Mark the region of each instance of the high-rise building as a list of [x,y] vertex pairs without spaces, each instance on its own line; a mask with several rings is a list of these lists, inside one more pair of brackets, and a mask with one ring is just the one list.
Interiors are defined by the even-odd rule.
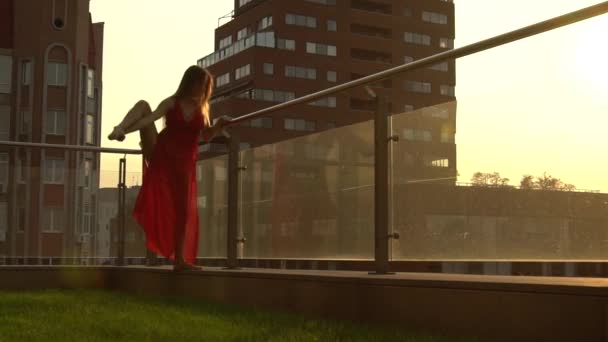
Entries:
[[[216,87],[212,101],[212,115],[228,115],[236,117],[282,102],[412,61],[451,49],[455,38],[454,5],[451,0],[236,0],[231,18],[215,30],[215,52],[198,60],[199,65],[208,68],[216,78]],[[432,67],[407,73],[375,84],[373,90],[387,98],[390,113],[412,112],[401,123],[400,131],[401,143],[412,146],[399,162],[408,166],[408,177],[448,181],[453,183],[456,175],[456,149],[454,137],[456,129],[455,62],[449,61]],[[299,106],[254,120],[236,129],[244,146],[257,146],[372,119],[375,108],[364,90],[359,89],[327,97],[306,106]]]
[[[100,146],[102,82],[103,23],[92,23],[88,0],[0,0],[0,140],[43,143]],[[0,256],[39,258],[60,257],[84,257],[93,254],[99,177],[99,154],[48,149],[0,147]]]

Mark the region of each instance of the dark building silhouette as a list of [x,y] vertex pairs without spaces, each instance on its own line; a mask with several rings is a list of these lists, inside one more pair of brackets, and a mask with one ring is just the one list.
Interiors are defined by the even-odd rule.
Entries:
[[[59,144],[100,146],[100,141],[104,23],[92,23],[88,1],[50,0],[0,0],[0,140]],[[53,257],[86,257],[95,254],[93,242],[96,230],[97,194],[99,179],[99,154],[35,149],[15,149],[0,147],[0,255],[24,257],[35,259]]]

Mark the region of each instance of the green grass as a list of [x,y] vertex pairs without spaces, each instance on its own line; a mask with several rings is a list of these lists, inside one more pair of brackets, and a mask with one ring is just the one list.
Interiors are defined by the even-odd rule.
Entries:
[[230,306],[212,304],[196,300],[180,298],[157,298],[98,291],[45,291],[41,292],[0,292],[0,341],[419,341],[430,342],[456,341],[448,338],[405,334],[401,332],[363,326],[355,323],[323,320],[294,315],[272,313]]

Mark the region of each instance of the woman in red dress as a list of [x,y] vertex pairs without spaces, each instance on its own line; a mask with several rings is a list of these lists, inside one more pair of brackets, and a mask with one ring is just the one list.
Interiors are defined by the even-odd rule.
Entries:
[[[108,137],[111,140],[124,140],[124,135],[136,131],[140,132],[142,150],[145,161],[144,180],[134,208],[134,217],[145,231],[147,239],[147,248],[151,251],[164,256],[174,262],[174,270],[194,269],[198,245],[198,219],[195,165],[198,151],[198,143],[201,136],[205,142],[219,132],[229,121],[224,117],[220,118],[215,125],[210,125],[209,112],[209,101],[213,87],[213,78],[208,71],[197,66],[192,66],[186,70],[176,93],[161,102],[156,110],[152,111],[148,103],[142,100],[136,103],[123,120]],[[164,116],[167,126],[158,134],[154,122]]]

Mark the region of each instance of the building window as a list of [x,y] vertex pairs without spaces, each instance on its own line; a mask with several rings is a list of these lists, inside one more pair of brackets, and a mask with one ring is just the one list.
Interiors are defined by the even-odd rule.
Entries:
[[440,94],[444,96],[449,96],[454,97],[455,95],[455,88],[454,86],[446,85],[441,85],[440,88]]
[[20,117],[19,130],[20,134],[30,134],[31,124],[31,112],[25,111],[20,113]]
[[449,70],[449,67],[447,62],[442,62],[444,63],[437,64],[433,66],[429,67],[429,69],[437,71],[446,72],[450,71]]
[[414,61],[414,58],[411,56],[404,56],[404,64],[406,64],[410,63]]
[[227,36],[219,41],[219,49],[222,49],[232,44],[232,36]]
[[27,179],[27,164],[26,156],[24,155],[17,155],[15,159],[16,159],[16,177],[18,182],[21,183],[25,183]]
[[274,32],[270,31],[269,32],[265,32],[257,33],[256,36],[256,46],[266,47],[273,48],[275,47],[275,41]]
[[404,84],[404,90],[419,93],[427,93],[425,94],[431,93],[431,83],[426,82],[410,81],[405,81]]
[[337,72],[335,71],[327,71],[327,81],[332,82],[337,82]]
[[249,27],[244,27],[246,28],[243,28],[237,32],[237,41],[239,41],[244,38],[248,36],[250,33]]
[[267,16],[259,21],[258,24],[258,31],[264,30],[265,29],[271,26],[273,21],[272,16]]
[[268,101],[273,102],[285,102],[291,100],[295,98],[295,93],[293,92],[282,91],[266,89],[252,89],[248,95],[238,97],[242,97],[249,98],[256,100]]
[[220,87],[226,85],[230,82],[230,73],[226,73],[222,75],[221,75],[216,78],[216,87]]
[[430,46],[431,42],[431,37],[428,35],[421,34],[409,32],[405,32],[404,35],[404,41],[407,43],[415,44],[420,45]]
[[314,17],[299,15],[287,13],[285,17],[285,23],[289,25],[304,26],[302,27],[316,28],[317,26],[317,19]]
[[30,61],[23,61],[22,63],[21,78],[22,85],[29,85],[31,84],[32,66],[32,62]]
[[316,123],[312,121],[301,119],[286,118],[284,121],[284,127],[286,130],[301,131],[315,131]]
[[404,106],[403,104],[403,112],[409,112],[414,111],[414,106],[409,104],[405,104]]
[[422,20],[426,22],[437,24],[447,24],[448,20],[448,19],[447,15],[439,13],[426,11],[422,11]]
[[277,41],[277,48],[281,49],[294,51],[295,49],[295,40],[285,39],[279,38]]
[[331,31],[336,32],[337,30],[337,22],[334,20],[327,20],[327,31]]
[[52,184],[59,184],[63,183],[64,179],[64,170],[65,160],[51,157],[48,157],[45,161],[44,179],[45,183]]
[[64,212],[63,208],[53,207],[45,207],[43,210],[43,221],[42,228],[43,232],[62,232],[64,228],[65,221]]
[[87,116],[86,114],[86,125],[85,138],[85,142],[88,144],[95,144],[95,130],[94,119],[93,115],[88,114]]
[[8,56],[0,55],[0,93],[8,94],[11,93],[12,83],[12,57]]
[[65,111],[47,111],[45,131],[47,134],[58,135],[66,135],[66,115]]
[[453,49],[454,47],[454,41],[453,39],[445,38],[440,38],[439,46],[440,48],[449,49]]
[[94,71],[90,69],[87,72],[87,97],[90,98],[94,98]]
[[243,126],[247,127],[258,128],[272,128],[273,126],[273,119],[270,117],[261,117],[263,118],[258,118],[244,123]]
[[317,77],[317,72],[315,68],[310,68],[291,66],[287,65],[289,66],[285,66],[285,75],[286,77],[306,79],[315,80]]
[[264,63],[263,66],[263,70],[264,74],[269,75],[273,75],[274,73],[274,64],[272,63]]
[[235,72],[235,80],[237,80],[250,75],[251,71],[251,67],[250,64],[248,64],[246,65],[236,69]]
[[241,7],[251,2],[253,0],[239,0],[239,7]]
[[85,159],[83,163],[83,184],[85,188],[90,188],[91,184],[92,161],[88,159]]
[[411,141],[416,141],[431,142],[432,140],[432,136],[431,131],[427,130],[416,129],[408,128],[404,128],[402,134],[403,139]]
[[92,114],[98,114],[99,112],[98,108],[99,100],[99,89],[95,88],[94,91],[94,95],[93,99],[90,99],[88,103],[89,109],[88,107],[88,112]]
[[449,160],[446,158],[429,157],[425,157],[424,160],[424,165],[428,167],[449,168]]
[[336,97],[326,97],[309,103],[309,105],[317,106],[322,107],[326,107],[335,108],[337,105],[337,101]]
[[6,141],[9,140],[11,123],[11,118],[10,114],[11,110],[11,107],[6,105],[0,105],[0,140]]
[[8,153],[0,153],[0,193],[6,193],[7,191],[8,184],[9,166]]
[[47,64],[47,84],[50,86],[67,86],[67,64],[63,63],[55,63],[51,62]]
[[52,135],[66,135],[66,115],[65,111],[47,111],[46,121],[45,132]]
[[336,56],[337,54],[337,50],[336,46],[332,45],[320,44],[319,43],[307,42],[306,45],[306,51],[307,53],[323,55],[330,56]]

